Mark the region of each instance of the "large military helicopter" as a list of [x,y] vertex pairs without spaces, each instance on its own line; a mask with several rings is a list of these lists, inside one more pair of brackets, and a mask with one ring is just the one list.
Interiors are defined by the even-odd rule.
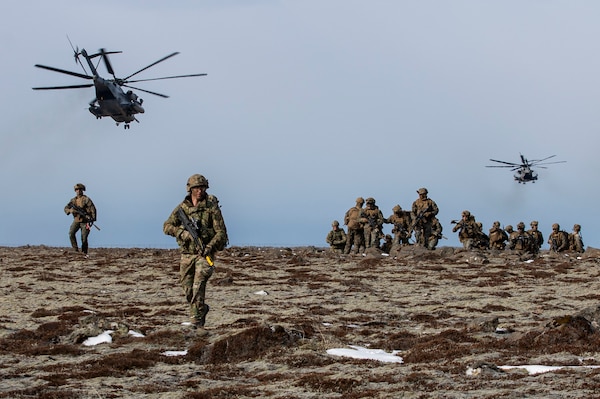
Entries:
[[529,161],[520,153],[521,164],[492,159],[489,160],[491,161],[503,164],[504,165],[490,165],[485,167],[498,168],[511,168],[511,170],[517,172],[514,176],[514,180],[524,184],[528,182],[534,183],[538,178],[538,174],[531,168],[536,167],[546,169],[545,165],[561,163],[565,163],[567,161],[562,161],[544,162],[546,161],[556,156],[556,154],[542,159]]
[[[48,66],[36,64],[36,67],[93,81],[93,83],[76,85],[43,87],[34,87],[33,90],[45,90],[74,89],[95,87],[96,96],[89,104],[89,111],[98,119],[105,117],[111,117],[117,124],[124,123],[124,128],[128,130],[130,122],[134,121],[139,122],[134,115],[146,112],[142,106],[143,100],[130,90],[126,92],[121,87],[126,87],[165,98],[169,96],[132,86],[128,84],[137,82],[190,77],[206,76],[205,73],[172,76],[146,79],[128,80],[143,71],[180,53],[174,52],[135,72],[124,78],[117,78],[107,55],[121,53],[121,51],[108,51],[101,49],[95,54],[88,54],[85,49],[80,50],[73,48],[75,60],[84,69],[84,74]],[[97,57],[103,59],[106,68],[113,78],[109,79],[102,78],[97,71],[98,64],[94,65],[92,60]],[[90,75],[81,61],[80,56],[86,60],[92,75]]]

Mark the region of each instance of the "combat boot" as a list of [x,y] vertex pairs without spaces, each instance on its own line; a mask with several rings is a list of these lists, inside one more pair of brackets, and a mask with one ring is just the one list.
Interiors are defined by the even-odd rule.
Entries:
[[202,312],[202,316],[199,316],[199,315],[195,317],[194,327],[197,328],[203,328],[205,324],[206,318],[206,316],[210,309],[209,305],[205,304],[203,306]]

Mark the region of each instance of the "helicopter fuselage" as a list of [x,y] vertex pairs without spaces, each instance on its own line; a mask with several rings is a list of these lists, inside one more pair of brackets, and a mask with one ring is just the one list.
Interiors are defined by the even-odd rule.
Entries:
[[534,183],[538,178],[538,174],[529,167],[523,167],[518,170],[518,171],[514,176],[515,181],[519,182],[524,184],[528,182],[532,182]]
[[134,115],[140,113],[144,113],[145,111],[141,104],[143,100],[138,98],[136,94],[131,91],[125,93],[115,81],[96,76],[94,79],[94,83],[96,95],[96,99],[90,104],[89,111],[99,119],[103,117],[110,117],[118,123],[123,122],[127,124],[136,120]]

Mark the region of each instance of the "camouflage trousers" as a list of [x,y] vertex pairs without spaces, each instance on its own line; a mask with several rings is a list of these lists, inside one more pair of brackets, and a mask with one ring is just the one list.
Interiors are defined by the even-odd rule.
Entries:
[[88,236],[91,230],[87,228],[87,223],[84,222],[82,223],[75,221],[74,220],[70,227],[69,232],[69,237],[71,245],[73,249],[78,250],[78,245],[76,237],[76,233],[81,229],[81,249],[83,253],[87,254],[88,250]]
[[352,253],[356,254],[360,252],[365,246],[363,229],[352,229],[348,229],[346,244],[345,248],[344,253],[349,254],[352,249]]
[[372,247],[379,248],[382,235],[379,229],[375,228],[365,227],[364,230],[363,234],[364,238],[364,244],[365,248],[370,248]]
[[414,227],[415,239],[417,245],[429,248],[429,244],[430,238],[432,234],[432,227],[430,223],[425,222],[418,225]]
[[205,317],[208,312],[208,307],[205,303],[205,293],[207,282],[213,273],[214,267],[209,266],[205,258],[200,255],[186,254],[182,254],[180,262],[180,281],[187,301],[189,305],[190,316],[195,324],[199,323],[203,325]]

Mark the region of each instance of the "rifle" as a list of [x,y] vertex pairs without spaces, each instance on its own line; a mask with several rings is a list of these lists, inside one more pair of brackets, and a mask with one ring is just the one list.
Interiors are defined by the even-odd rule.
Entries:
[[[196,246],[200,249],[201,253],[204,253],[205,247],[200,238],[198,234],[198,227],[196,223],[189,219],[181,207],[179,207],[177,213],[178,216],[182,224],[185,229],[192,237]],[[209,255],[205,255],[205,259],[211,268],[214,267],[214,263]]]
[[431,205],[428,206],[428,207],[419,213],[413,222],[411,228],[413,230],[421,220],[424,217],[425,213],[429,211],[431,207]]
[[555,238],[551,238],[551,246],[550,250],[554,252],[557,252],[558,246],[557,242]]
[[[73,212],[83,217],[86,222],[90,227],[93,226],[98,230],[100,231],[100,228],[94,224],[95,220],[83,209],[70,202],[67,206],[70,210],[71,208]],[[89,231],[89,226],[88,229]]]

